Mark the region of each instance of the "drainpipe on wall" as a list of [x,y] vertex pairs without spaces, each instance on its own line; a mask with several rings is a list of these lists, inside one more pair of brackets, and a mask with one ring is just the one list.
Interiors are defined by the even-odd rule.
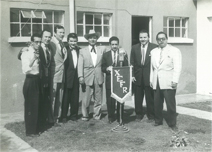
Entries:
[[69,0],[69,9],[70,23],[70,33],[75,32],[75,9],[74,5],[74,3],[75,5],[74,0]]

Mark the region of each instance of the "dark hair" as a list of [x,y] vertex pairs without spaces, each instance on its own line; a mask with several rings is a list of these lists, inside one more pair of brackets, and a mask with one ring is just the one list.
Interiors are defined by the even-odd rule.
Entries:
[[78,42],[78,37],[76,33],[69,33],[67,37],[67,42],[68,42],[70,38],[74,38],[77,39]]
[[160,34],[164,34],[167,40],[168,38],[168,37],[166,33],[161,31],[156,35],[156,41],[158,38],[159,33]]
[[146,29],[142,29],[139,33],[140,36],[140,33],[147,33],[148,38],[149,37],[149,33]]
[[111,43],[111,42],[115,40],[116,41],[119,43],[119,41],[118,37],[114,36],[112,36],[109,40],[110,45]]
[[34,37],[38,37],[41,38],[41,35],[38,33],[34,33],[31,37],[31,41],[34,42]]
[[54,31],[56,34],[57,30],[58,29],[64,29],[64,27],[60,25],[56,25],[54,28]]
[[49,30],[44,29],[41,33],[41,37],[43,37],[43,33],[45,32],[48,32],[52,34]]

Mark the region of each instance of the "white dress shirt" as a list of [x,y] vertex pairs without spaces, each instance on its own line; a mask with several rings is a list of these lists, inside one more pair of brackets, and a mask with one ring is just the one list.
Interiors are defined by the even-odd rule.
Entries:
[[76,50],[70,47],[70,49],[73,51],[71,51],[74,65],[74,68],[76,68],[78,59],[77,57],[77,53]]
[[47,63],[47,52],[45,51],[48,51],[51,56],[49,49],[48,50],[44,43],[41,43],[41,47],[42,47],[44,51],[44,55]]
[[94,46],[96,53],[92,52],[94,51],[91,52],[92,46],[89,45],[89,49],[93,63],[94,67],[96,65],[97,55],[97,48],[98,47]]
[[[142,53],[142,63],[145,63],[146,53],[148,45],[148,43],[143,47],[142,43],[141,46],[141,51],[142,51],[143,48],[144,52],[145,53],[141,52],[141,55]],[[144,58],[143,57],[144,55]],[[144,62],[143,60],[144,59]]]
[[31,68],[30,65],[29,67],[31,61],[32,61],[34,57],[34,53],[35,51],[33,47],[31,46],[29,46],[28,51],[23,52],[21,56],[22,66],[22,70],[24,74],[28,74],[37,75],[39,74],[39,66],[38,59],[35,60]]
[[117,65],[117,59],[118,55],[117,51],[113,52],[115,51],[111,50],[112,58],[113,64],[114,62],[114,56],[115,54],[116,62],[115,64]]

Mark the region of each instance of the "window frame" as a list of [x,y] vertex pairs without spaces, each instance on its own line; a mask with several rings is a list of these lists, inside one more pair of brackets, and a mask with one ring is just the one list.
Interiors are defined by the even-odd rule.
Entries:
[[[113,13],[105,12],[93,12],[81,11],[77,11],[76,14],[76,33],[77,31],[78,25],[84,26],[83,27],[83,36],[78,36],[79,42],[87,42],[87,41],[84,37],[85,34],[87,34],[86,31],[86,26],[92,26],[94,30],[95,28],[95,26],[101,26],[101,30],[102,32],[100,37],[98,41],[104,42],[108,42],[110,37],[112,36],[112,19]],[[82,17],[83,23],[77,23],[77,13],[80,12],[84,15]],[[91,24],[86,24],[86,15],[92,15],[93,23]],[[101,15],[101,24],[95,24],[95,15]],[[104,24],[104,15],[110,15],[109,24]],[[103,36],[105,35],[104,31],[104,27],[106,26],[109,27],[109,36]]]
[[[48,10],[42,9],[38,10],[30,9],[14,8],[10,8],[10,13],[13,9],[14,10],[18,11],[18,21],[14,21],[14,22],[10,20],[10,37],[9,37],[8,41],[9,43],[16,42],[25,42],[30,41],[30,37],[32,36],[33,32],[33,25],[41,25],[41,30],[43,30],[45,25],[51,25],[52,27],[51,31],[50,31],[53,35],[54,31],[54,26],[56,25],[60,25],[64,26],[64,19],[65,11],[59,10]],[[32,15],[31,14],[31,18],[25,17],[25,19],[29,18],[28,19],[26,22],[22,22],[21,19],[22,11],[30,11]],[[23,24],[24,26],[28,24],[29,26],[30,24],[30,36],[23,36],[22,33],[23,27],[22,29]],[[15,36],[11,36],[12,35],[11,30],[11,25],[14,25],[12,24],[16,25],[18,24],[19,26],[19,30]],[[55,12],[59,12],[62,13],[61,19],[61,23],[56,23],[54,19]],[[45,14],[45,11],[51,12],[52,16],[51,15],[52,21],[51,23],[45,23],[44,20],[45,19],[47,18]],[[42,12],[42,18],[36,16],[34,12],[38,11],[36,12]],[[41,19],[41,23],[39,23],[33,22],[33,19]]]

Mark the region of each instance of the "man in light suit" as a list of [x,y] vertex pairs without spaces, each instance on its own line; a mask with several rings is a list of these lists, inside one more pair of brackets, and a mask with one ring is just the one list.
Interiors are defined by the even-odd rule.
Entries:
[[144,116],[143,107],[143,103],[144,93],[145,95],[147,109],[147,113],[148,121],[146,122],[154,122],[154,95],[153,90],[150,86],[150,80],[149,82],[150,72],[150,54],[151,50],[157,47],[157,45],[152,43],[149,43],[149,34],[147,30],[141,30],[139,33],[139,39],[140,43],[136,44],[137,45],[132,46],[131,52],[131,56],[130,60],[131,64],[133,67],[133,71],[132,73],[133,77],[134,93],[135,109],[136,117],[136,121],[140,121],[142,120]]
[[77,45],[78,39],[77,34],[73,33],[70,33],[67,38],[67,41],[69,45],[66,47],[67,51],[67,58],[65,62],[65,81],[64,96],[62,106],[62,119],[63,123],[66,123],[68,119],[67,115],[68,113],[69,105],[70,107],[70,114],[69,118],[74,121],[76,121],[78,116],[79,100],[79,86],[77,66],[79,53],[79,48]]
[[65,30],[63,26],[57,25],[59,26],[55,26],[54,31],[54,36],[53,36],[50,44],[52,48],[52,54],[53,58],[51,62],[51,73],[52,79],[51,77],[52,82],[52,86],[51,87],[52,91],[51,92],[51,96],[53,107],[54,119],[55,123],[56,123],[60,122],[59,118],[61,117],[61,108],[63,96],[64,84],[64,64],[67,57],[67,51],[62,41],[64,37],[65,33]]
[[82,88],[82,115],[82,120],[87,121],[89,120],[89,107],[92,96],[93,96],[94,100],[94,111],[93,118],[97,120],[100,120],[101,116],[102,93],[102,85],[104,81],[104,77],[102,71],[101,72],[102,57],[104,50],[105,52],[105,47],[100,46],[96,46],[97,41],[100,36],[100,33],[93,31],[95,30],[91,30],[90,29],[89,34],[84,35],[84,37],[88,40],[89,46],[86,47],[80,50],[78,64],[78,73],[79,83],[81,84]]
[[[112,67],[120,67],[119,54],[119,39],[116,37],[114,36],[109,39],[110,47],[111,45],[111,50],[106,52],[103,54],[102,65],[102,70],[106,75],[106,95],[107,103],[108,119],[108,123],[111,124],[115,119],[116,99],[115,101],[115,99],[111,97],[111,73]],[[120,122],[120,104],[121,103],[117,102],[117,110],[116,117],[118,122]],[[125,53],[123,64],[123,66],[128,66],[128,58],[126,52]],[[123,112],[124,106],[122,106],[122,114]]]
[[151,65],[150,80],[150,84],[154,90],[154,94],[155,116],[155,122],[154,126],[158,126],[163,124],[163,115],[162,117],[163,105],[164,99],[165,99],[167,107],[168,122],[169,128],[170,126],[173,131],[177,130],[176,121],[176,101],[175,97],[177,86],[179,79],[181,71],[182,65],[182,60],[181,53],[179,49],[168,44],[167,43],[168,39],[167,34],[163,32],[159,32],[156,37],[159,47],[152,50],[151,55]]

